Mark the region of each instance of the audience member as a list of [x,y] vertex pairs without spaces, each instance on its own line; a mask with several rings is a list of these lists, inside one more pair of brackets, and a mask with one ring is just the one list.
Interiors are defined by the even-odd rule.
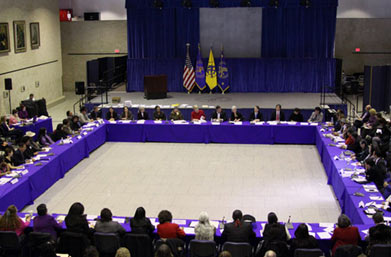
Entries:
[[53,216],[49,215],[48,212],[47,208],[45,204],[40,204],[37,208],[37,212],[38,216],[36,216],[33,220],[33,224],[34,232],[47,233],[51,235],[54,240],[56,240],[57,236],[57,231],[61,230],[62,229],[61,222],[60,224],[55,220]]
[[204,111],[199,109],[200,108],[196,105],[194,105],[193,108],[193,110],[191,114],[191,121],[196,121],[205,120],[206,118]]
[[263,121],[263,116],[260,110],[260,108],[257,104],[256,106],[254,106],[253,112],[251,114],[249,120],[252,122],[258,122]]
[[299,108],[295,108],[291,115],[290,114],[289,121],[299,122],[303,122],[304,120],[302,113],[301,115],[301,110]]
[[367,255],[370,256],[370,251],[373,245],[378,244],[385,244],[390,245],[391,243],[391,227],[385,224],[384,219],[382,212],[376,212],[373,216],[372,218],[376,226],[370,227],[368,235],[366,239],[368,240]]
[[250,243],[255,237],[255,234],[252,228],[252,227],[251,223],[246,222],[242,222],[242,218],[243,216],[241,211],[239,210],[235,210],[232,215],[233,222],[225,224],[224,226],[224,230],[221,236],[221,238],[223,242],[227,241],[232,242],[246,242]]
[[270,250],[266,252],[264,256],[265,257],[278,257],[276,253],[277,252],[272,251],[274,250]]
[[162,244],[162,246],[161,244],[157,250],[156,249],[155,256],[153,257],[174,257],[169,246],[166,244]]
[[306,224],[302,223],[298,227],[295,232],[295,238],[293,238],[290,244],[291,246],[290,251],[291,249],[292,256],[294,256],[294,254],[295,250],[300,248],[309,249],[319,248],[318,242],[317,241],[314,237],[309,234],[308,228]]
[[142,207],[138,207],[135,212],[134,216],[130,221],[131,232],[133,233],[140,234],[146,234],[153,238],[153,233],[155,229],[155,228],[151,223],[150,219],[146,217],[146,213],[144,208]]
[[218,257],[232,257],[231,253],[227,251],[222,251],[219,255]]
[[87,113],[87,109],[84,105],[82,108],[81,106],[80,113],[80,122],[83,124],[81,125],[87,124],[90,120]]
[[277,104],[274,111],[272,112],[270,120],[273,121],[285,121],[285,115],[280,104]]
[[160,224],[157,227],[157,233],[160,237],[161,238],[178,238],[185,237],[186,234],[182,228],[180,228],[178,224],[172,223],[172,213],[167,210],[163,210],[159,213],[158,218]]
[[333,242],[332,253],[334,257],[335,253],[335,252],[338,247],[345,245],[358,245],[361,239],[359,232],[357,227],[351,225],[351,222],[349,218],[344,214],[343,214],[339,216],[337,226],[334,231],[331,240]]
[[131,257],[131,255],[128,249],[124,247],[120,247],[117,251],[115,257]]
[[215,112],[212,115],[212,122],[223,122],[228,120],[226,114],[222,109],[221,106],[217,105],[216,108]]
[[65,223],[67,228],[67,231],[71,232],[80,233],[84,235],[86,239],[90,239],[93,231],[89,228],[89,226],[88,222],[84,213],[84,206],[80,203],[76,203],[72,204],[65,219]]
[[21,130],[9,127],[9,126],[7,123],[7,121],[6,116],[1,116],[0,121],[0,130],[4,137],[8,137],[15,138],[15,141],[18,142],[21,138],[23,136],[23,132]]
[[199,217],[199,221],[197,225],[195,227],[195,239],[198,240],[206,240],[213,241],[216,230],[216,228],[212,225],[210,223],[208,214],[205,212],[201,212]]
[[265,226],[263,234],[264,240],[269,242],[274,241],[279,241],[286,242],[290,239],[290,235],[286,227],[278,222],[278,218],[276,214],[272,212],[268,214],[268,222]]
[[121,120],[133,120],[133,115],[131,111],[129,111],[128,107],[124,106],[123,109],[123,111],[121,115]]
[[100,218],[96,223],[95,228],[96,232],[107,233],[116,233],[120,235],[124,234],[125,233],[125,229],[117,222],[112,220],[112,212],[107,208],[103,208],[105,209],[102,209],[100,214]]
[[308,122],[319,123],[323,122],[323,115],[322,111],[320,107],[316,107],[314,111],[311,115],[308,121]]
[[85,250],[83,257],[99,257],[99,253],[95,246],[88,246]]
[[9,117],[9,125],[13,125],[17,124],[20,120],[18,115],[18,111],[15,109],[14,109]]
[[107,113],[106,114],[106,120],[113,121],[114,121],[118,120],[118,116],[116,112],[113,107],[110,107]]
[[363,124],[367,123],[369,119],[370,113],[369,115],[369,110],[372,108],[371,105],[368,105],[366,106],[364,111],[360,117],[356,117],[358,118],[354,121],[354,126],[357,128],[359,128],[363,126]]
[[41,146],[49,146],[55,143],[53,141],[51,138],[47,133],[47,131],[45,127],[41,127],[38,134],[38,141]]
[[137,118],[139,120],[147,120],[149,119],[148,117],[148,113],[145,111],[145,107],[144,106],[140,106],[138,111]]
[[154,110],[153,116],[154,120],[159,121],[161,121],[166,120],[166,116],[164,112],[162,111],[161,110],[160,106],[156,105],[155,108],[155,112]]
[[176,107],[175,107],[170,114],[169,119],[172,121],[180,120],[184,120],[183,116],[179,109]]
[[236,122],[243,121],[243,117],[241,113],[237,111],[237,107],[236,106],[232,106],[231,110],[231,114],[230,121]]
[[95,120],[103,119],[102,118],[102,113],[98,106],[94,106],[94,107],[90,114],[90,119]]
[[27,107],[22,104],[21,103],[19,109],[18,113],[18,117],[22,120],[25,120],[29,118],[28,113],[26,109],[26,108]]
[[25,220],[27,221],[25,222],[20,218],[19,218],[17,214],[18,210],[17,210],[16,206],[12,205],[7,208],[7,209],[3,216],[0,217],[0,231],[14,231],[19,236],[23,234],[25,228],[29,226],[31,218],[30,216],[26,216]]

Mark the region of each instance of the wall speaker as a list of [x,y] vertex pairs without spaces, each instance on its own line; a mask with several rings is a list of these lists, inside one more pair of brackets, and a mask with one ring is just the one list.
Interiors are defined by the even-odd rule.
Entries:
[[75,82],[75,91],[76,95],[84,95],[85,93],[85,83],[83,82]]
[[87,21],[93,21],[100,20],[100,13],[98,12],[88,12],[84,13],[84,20]]
[[12,90],[12,79],[10,78],[5,78],[5,90]]

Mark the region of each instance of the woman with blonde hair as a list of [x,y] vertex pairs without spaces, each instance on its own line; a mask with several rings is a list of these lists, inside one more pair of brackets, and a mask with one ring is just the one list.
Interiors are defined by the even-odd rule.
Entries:
[[199,221],[195,228],[195,239],[198,240],[206,240],[213,241],[216,230],[216,228],[212,225],[210,224],[209,217],[207,212],[201,212],[199,217]]
[[26,216],[26,222],[25,222],[20,218],[18,217],[17,213],[18,211],[15,205],[10,205],[7,209],[7,210],[4,214],[0,219],[0,231],[14,231],[19,236],[23,234],[25,228],[29,226],[31,218],[30,216]]
[[128,249],[124,247],[122,247],[118,249],[116,253],[115,257],[131,257],[131,255]]

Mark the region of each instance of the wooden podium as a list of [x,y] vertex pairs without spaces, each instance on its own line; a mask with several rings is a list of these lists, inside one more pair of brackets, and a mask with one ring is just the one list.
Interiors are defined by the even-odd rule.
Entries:
[[144,98],[149,99],[157,99],[166,98],[167,96],[167,76],[165,75],[154,75],[152,76],[144,76],[144,94],[145,94]]

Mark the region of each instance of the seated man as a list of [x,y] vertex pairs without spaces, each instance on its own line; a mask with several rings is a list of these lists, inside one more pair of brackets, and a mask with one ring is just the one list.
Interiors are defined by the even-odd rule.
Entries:
[[290,114],[289,121],[299,122],[303,122],[304,121],[303,116],[301,113],[301,112],[299,108],[295,108],[291,115]]
[[81,106],[80,113],[80,121],[83,125],[89,122],[90,119],[89,118],[87,112],[87,108],[83,106],[82,108]]
[[175,107],[170,114],[169,119],[173,121],[180,120],[184,120],[183,116],[177,107]]
[[15,152],[12,157],[12,161],[14,166],[19,166],[25,163],[25,157],[24,153],[26,149],[26,144],[21,142],[20,144],[19,142],[18,148]]
[[384,183],[386,175],[385,171],[377,167],[373,158],[368,158],[365,162],[365,166],[366,172],[365,170],[366,176],[366,180],[369,182],[374,182],[380,192],[383,193],[384,191]]
[[285,121],[285,115],[283,111],[280,109],[282,108],[280,104],[277,104],[274,111],[272,112],[270,120],[273,121]]
[[363,126],[364,123],[368,122],[370,114],[369,115],[369,110],[372,108],[371,105],[367,105],[365,108],[364,112],[363,113],[360,117],[357,117],[357,118],[354,122],[355,127],[359,128]]
[[373,216],[372,218],[375,224],[375,226],[374,226],[369,229],[369,233],[366,239],[368,243],[367,253],[369,257],[371,247],[376,244],[391,244],[391,227],[384,224],[384,220],[382,212],[376,212]]
[[224,226],[224,230],[221,236],[223,242],[244,242],[251,243],[251,241],[255,238],[255,234],[252,227],[252,224],[247,222],[243,222],[242,219],[243,216],[241,211],[239,210],[235,210],[232,215],[233,221],[233,222],[225,224]]
[[66,113],[67,119],[69,119],[71,121],[73,117],[74,116],[72,111],[68,110]]
[[250,116],[249,120],[252,122],[258,122],[263,121],[263,116],[260,110],[260,107],[257,105],[258,106],[254,106],[254,109]]
[[243,121],[243,117],[241,113],[237,111],[237,107],[235,106],[233,106],[231,110],[231,114],[230,121],[236,122]]
[[1,116],[0,121],[0,131],[2,135],[2,136],[7,137],[16,138],[14,139],[18,142],[21,138],[23,136],[23,132],[21,130],[13,128],[10,128],[8,124],[7,125],[7,120],[6,116]]
[[91,120],[95,120],[102,119],[102,113],[98,106],[94,106],[94,107],[91,113],[90,114],[90,118]]
[[221,106],[216,106],[216,110],[215,111],[212,115],[212,119],[211,120],[215,122],[221,122],[226,121],[228,120],[226,115],[224,111],[222,110]]
[[137,118],[139,120],[148,120],[148,114],[145,110],[145,107],[141,106],[140,106],[138,111]]
[[199,109],[197,105],[194,105],[193,108],[193,110],[191,114],[191,121],[196,121],[205,120],[206,117],[204,111]]
[[321,123],[323,120],[323,114],[320,107],[316,107],[314,111],[311,115],[309,119],[308,118],[308,122],[315,123]]

